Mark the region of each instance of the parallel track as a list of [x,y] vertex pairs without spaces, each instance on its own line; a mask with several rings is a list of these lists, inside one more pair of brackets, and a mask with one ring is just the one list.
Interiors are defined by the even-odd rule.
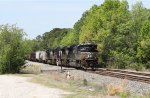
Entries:
[[101,75],[114,77],[124,79],[135,81],[142,82],[150,84],[150,73],[141,72],[129,71],[124,70],[112,69],[108,69],[100,68],[95,71],[87,70],[89,72]]

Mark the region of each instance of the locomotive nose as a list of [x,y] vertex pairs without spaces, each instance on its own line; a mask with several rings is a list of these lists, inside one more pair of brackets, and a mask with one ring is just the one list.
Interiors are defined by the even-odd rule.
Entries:
[[88,58],[92,58],[93,57],[93,53],[89,52],[91,53],[88,53]]
[[90,53],[88,53],[88,58],[91,58],[92,56],[92,54]]
[[95,59],[95,57],[98,57],[94,54],[96,53],[89,52],[85,52],[87,53],[84,52],[82,53],[81,54],[82,58],[89,59]]

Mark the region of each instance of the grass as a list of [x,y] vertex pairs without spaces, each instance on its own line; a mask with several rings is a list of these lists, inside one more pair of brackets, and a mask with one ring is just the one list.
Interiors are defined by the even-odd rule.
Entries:
[[32,78],[31,82],[38,83],[44,85],[48,87],[55,88],[64,89],[62,90],[70,92],[73,94],[65,95],[63,96],[66,98],[87,98],[87,96],[97,96],[96,98],[101,96],[102,94],[102,86],[99,90],[99,88],[95,89],[96,87],[95,85],[95,88],[91,88],[90,84],[89,84],[85,86],[83,82],[84,81],[70,80],[66,80],[65,78],[61,77],[57,74],[50,75],[42,74],[37,75],[29,74],[22,74],[21,76],[29,77],[33,77]]
[[93,83],[90,82],[85,79],[78,79],[70,78],[66,78],[66,74],[65,73],[61,73],[58,71],[54,71],[48,74],[40,74],[40,67],[42,66],[37,65],[33,65],[31,66],[27,66],[27,67],[22,69],[21,72],[21,73],[25,73],[20,75],[20,76],[31,77],[33,77],[32,78],[31,82],[38,83],[47,86],[47,87],[58,88],[68,92],[72,92],[70,93],[72,94],[64,95],[65,98],[106,98],[106,96],[109,96],[109,98],[116,98],[116,96],[120,98],[150,98],[150,93],[144,97],[140,97],[132,94],[127,91],[126,91],[125,87],[127,82],[126,81],[122,82],[123,83],[119,85],[109,84],[110,85],[100,84],[100,85]]
[[20,71],[20,73],[25,74],[39,74],[40,73],[41,65],[37,64],[36,65],[30,64],[32,65],[24,66],[22,67]]
[[36,65],[30,65],[32,66],[28,66],[24,68],[22,68],[21,72],[22,74],[18,76],[31,77],[32,77],[32,78],[31,82],[38,83],[46,86],[49,87],[62,89],[69,92],[72,92],[72,94],[66,95],[63,97],[68,98],[86,98],[92,96],[96,98],[99,97],[101,97],[105,91],[103,91],[103,87],[95,85],[96,84],[90,83],[85,79],[76,80],[73,78],[71,78],[67,79],[65,74],[63,73],[58,72],[60,71],[52,72],[49,74],[40,74],[40,67],[42,66]]

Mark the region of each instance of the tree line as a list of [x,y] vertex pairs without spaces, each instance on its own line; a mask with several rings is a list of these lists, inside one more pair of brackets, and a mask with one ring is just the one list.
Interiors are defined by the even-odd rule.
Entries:
[[133,68],[138,70],[144,67],[149,69],[150,65],[150,9],[145,8],[142,3],[143,2],[138,2],[134,4],[130,9],[127,0],[106,0],[100,5],[93,5],[89,10],[85,11],[80,19],[74,24],[73,28],[55,28],[49,32],[45,32],[42,36],[38,36],[35,40],[36,44],[35,46],[35,50],[38,49],[43,49],[61,47],[70,45],[74,44],[78,44],[84,42],[93,42],[97,44],[98,45],[99,55],[99,62],[101,66],[117,68]]

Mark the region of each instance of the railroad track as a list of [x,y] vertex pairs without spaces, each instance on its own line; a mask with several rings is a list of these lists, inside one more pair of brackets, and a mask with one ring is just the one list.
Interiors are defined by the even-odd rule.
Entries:
[[[124,79],[135,81],[142,82],[150,84],[150,73],[143,72],[131,71],[124,70],[114,69],[101,68],[97,68],[99,69],[96,69],[96,71],[92,71],[92,69],[87,69],[86,72],[94,73],[97,74],[101,75],[114,77]],[[42,74],[44,71],[45,73],[48,72],[52,71],[56,71],[56,69],[55,68],[50,70],[46,68],[42,69],[41,70]],[[67,67],[63,67],[63,71],[64,69],[65,68],[66,70],[70,70],[70,69],[66,69]],[[74,69],[71,69],[71,71],[72,70]]]
[[99,68],[95,71],[91,71],[90,69],[86,71],[93,73],[101,75],[114,77],[124,79],[135,81],[142,82],[150,84],[150,73],[141,72],[131,71],[123,70],[113,69]]

